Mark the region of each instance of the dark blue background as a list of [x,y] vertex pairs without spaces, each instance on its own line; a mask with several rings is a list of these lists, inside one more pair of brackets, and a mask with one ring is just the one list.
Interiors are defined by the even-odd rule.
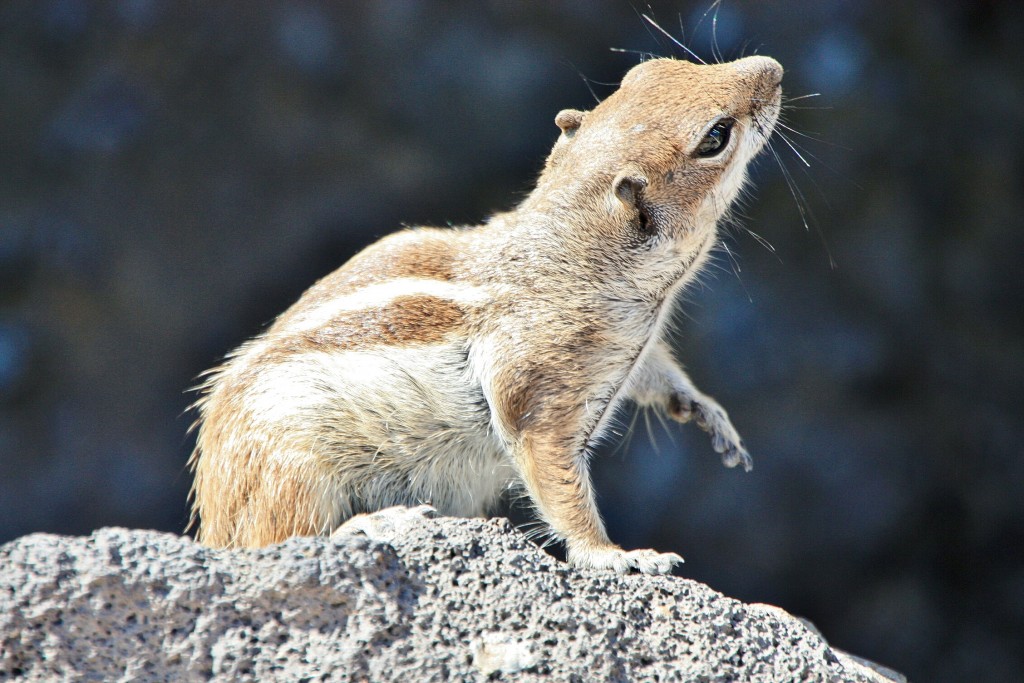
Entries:
[[[654,3],[653,15],[706,59],[768,53],[785,64],[787,95],[822,94],[793,102],[784,117],[809,169],[780,137],[753,170],[754,188],[717,267],[690,296],[679,322],[680,353],[697,383],[728,407],[756,460],[752,474],[722,469],[704,436],[692,427],[663,429],[638,418],[627,448],[614,448],[594,462],[602,506],[613,538],[627,546],[679,551],[689,560],[681,572],[744,600],[772,602],[815,621],[836,645],[884,662],[921,681],[1024,680],[1024,459],[1022,455],[1024,379],[1024,163],[1024,18],[1018,2],[725,1],[713,25],[705,3]],[[46,0],[3,3],[0,13],[0,542],[33,531],[84,533],[103,524],[181,530],[186,522],[189,387],[197,375],[287,307],[307,286],[375,238],[406,224],[477,222],[527,193],[557,132],[552,119],[560,108],[593,106],[583,74],[601,97],[639,57],[610,47],[682,56],[622,1],[298,3]],[[774,254],[745,233],[746,227],[774,244]]]

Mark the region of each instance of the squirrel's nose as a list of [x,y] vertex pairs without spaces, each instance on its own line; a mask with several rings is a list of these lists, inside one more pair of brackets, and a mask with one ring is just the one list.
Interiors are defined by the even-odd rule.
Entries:
[[770,80],[773,87],[779,85],[782,80],[784,72],[783,68],[780,63],[770,57],[760,56],[751,56],[735,61],[733,64],[737,71],[743,74],[747,74]]

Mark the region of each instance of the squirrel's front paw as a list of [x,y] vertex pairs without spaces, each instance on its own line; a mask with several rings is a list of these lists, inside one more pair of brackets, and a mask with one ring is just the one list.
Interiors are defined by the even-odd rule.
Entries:
[[646,574],[669,574],[675,565],[683,563],[683,558],[676,553],[660,553],[650,549],[627,551],[613,545],[605,546],[590,546],[579,548],[570,548],[568,552],[568,562],[577,568],[610,569],[621,575],[633,570]]
[[728,467],[734,467],[742,463],[744,470],[749,472],[753,467],[752,459],[747,451],[738,432],[732,424],[724,408],[708,396],[695,397],[679,392],[675,392],[670,395],[668,403],[668,415],[683,424],[694,418],[698,426],[710,435],[714,450],[721,455],[723,463]]

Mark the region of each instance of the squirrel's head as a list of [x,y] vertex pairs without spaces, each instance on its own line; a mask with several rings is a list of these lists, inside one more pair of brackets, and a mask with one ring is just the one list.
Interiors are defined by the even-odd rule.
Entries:
[[702,65],[671,59],[656,59],[636,65],[625,75],[618,90],[591,111],[563,110],[554,120],[562,132],[552,151],[533,197],[548,208],[576,213],[583,207],[589,214],[596,212],[604,218],[594,224],[601,240],[619,247],[665,252],[665,256],[684,260],[710,248],[714,241],[715,226],[742,188],[747,164],[766,143],[777,121],[781,99],[782,67],[773,59],[757,56],[723,64]]

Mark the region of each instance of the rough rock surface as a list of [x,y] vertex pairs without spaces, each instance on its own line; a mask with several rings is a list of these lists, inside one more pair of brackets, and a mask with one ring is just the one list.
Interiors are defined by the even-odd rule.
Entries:
[[835,650],[794,617],[773,606],[740,603],[691,580],[574,570],[541,552],[502,519],[429,519],[408,510],[387,517],[374,516],[332,538],[298,538],[261,550],[211,550],[181,536],[108,527],[84,538],[34,534],[0,547],[0,680],[223,680],[438,681],[884,681],[887,675]]

